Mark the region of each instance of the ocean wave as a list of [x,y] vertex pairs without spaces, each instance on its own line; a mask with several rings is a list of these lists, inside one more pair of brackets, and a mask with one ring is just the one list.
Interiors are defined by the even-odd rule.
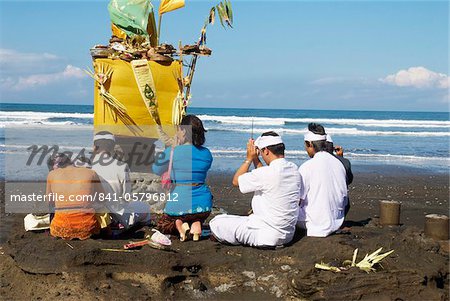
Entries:
[[307,124],[312,122],[327,125],[350,125],[366,127],[389,127],[412,128],[450,128],[450,121],[430,120],[411,120],[389,119],[347,119],[319,118],[283,118],[255,117],[226,116],[204,115],[199,115],[199,118],[205,121],[213,122],[222,124],[251,125],[251,124],[263,126],[272,126],[295,125]]
[[[252,127],[251,125],[263,127],[278,127],[283,128],[284,126],[293,127],[305,127],[309,122],[321,123],[330,131],[327,127],[331,125],[386,128],[409,128],[450,129],[450,121],[434,120],[412,120],[390,119],[376,119],[324,118],[283,118],[240,116],[232,116],[210,115],[205,114],[198,116],[204,121],[206,126],[212,125],[213,130],[216,130],[214,124],[244,126]],[[0,111],[0,127],[4,127],[12,125],[17,126],[62,126],[69,125],[76,126],[92,124],[93,113],[71,113],[49,112],[15,111]],[[400,133],[400,135],[416,135],[416,132],[386,131],[388,133]],[[284,132],[291,133],[302,133],[302,129],[284,129]],[[442,131],[437,134],[428,134],[431,132],[425,132],[419,136],[448,136],[446,135],[441,135]],[[375,131],[369,131],[366,133],[360,130],[360,135],[374,135]],[[384,131],[377,131],[381,136]]]
[[21,121],[0,121],[0,128],[21,128],[25,127],[26,128],[49,127],[56,128],[67,129],[67,126],[76,126],[80,128],[82,127],[85,128],[90,128],[94,125],[91,124],[74,122],[75,121],[42,121],[25,120]]
[[[357,161],[366,163],[368,162],[401,163],[405,163],[415,165],[431,165],[446,168],[450,167],[450,157],[423,156],[382,153],[370,153],[371,149],[367,149],[366,152],[357,152],[357,149],[353,149],[345,152],[345,157],[353,161]],[[239,160],[245,157],[246,151],[244,148],[235,148],[231,147],[227,148],[219,148],[211,147],[210,150],[216,160],[227,159]],[[26,153],[29,151],[25,150],[30,146],[22,145],[10,145],[0,144],[0,154],[7,155],[11,154],[12,155],[19,153]],[[288,160],[300,160],[302,161],[308,159],[307,151],[303,150],[286,150],[285,155]],[[89,154],[90,147],[73,146],[69,145],[60,146],[60,151],[70,151],[75,152],[83,150],[87,151],[86,154]]]
[[[68,150],[75,151],[87,150],[88,151],[92,149],[92,145],[83,146],[75,145],[58,145],[58,149],[62,151]],[[23,151],[29,149],[31,145],[17,144],[0,144],[0,148],[3,148],[13,150],[18,150]],[[49,149],[54,145],[49,145],[48,147]]]
[[[420,162],[433,161],[434,163],[439,162],[443,164],[450,165],[450,157],[420,156],[408,155],[386,154],[362,153],[346,152],[344,157],[355,160],[384,161],[397,161]],[[239,158],[246,154],[246,150],[237,148],[233,149],[234,148],[219,149],[211,148],[210,150],[214,157],[218,157]],[[302,150],[286,150],[285,154],[287,158],[294,158],[299,156],[306,157],[307,155],[306,151]]]
[[43,112],[21,111],[0,111],[0,119],[7,118],[13,118],[11,119],[17,118],[24,119],[22,118],[33,119],[37,119],[39,120],[51,118],[90,118],[92,119],[94,115],[91,113],[71,113],[49,112]]
[[[336,135],[365,136],[402,136],[425,137],[450,137],[450,132],[431,132],[389,131],[376,131],[360,130],[356,128],[326,128],[326,132],[332,135]],[[215,128],[208,127],[207,130],[213,132],[217,131],[234,132],[251,133],[252,131],[256,134],[262,133],[271,130],[276,132],[280,134],[297,134],[301,135],[305,134],[307,130],[306,128],[302,129],[273,128],[270,129],[266,128],[253,128],[255,129],[248,128],[219,127]]]
[[422,162],[430,161],[434,161],[434,162],[438,161],[443,163],[447,163],[447,165],[450,165],[450,158],[448,157],[435,157],[429,156],[429,157],[409,155],[384,154],[375,154],[357,153],[349,152],[345,154],[345,157],[347,157],[355,159],[366,159],[366,158],[370,159],[374,159],[374,158],[382,160],[391,161],[401,160],[404,161],[424,161]]
[[0,127],[11,126],[19,126],[24,125],[22,126],[33,125],[37,126],[42,125],[54,125],[56,126],[61,125],[77,125],[77,123],[72,121],[60,121],[56,122],[48,121],[50,122],[42,121],[35,121],[25,120],[23,121],[1,121],[0,123]]
[[[243,149],[216,149],[212,148],[210,150],[214,157],[219,158],[239,158],[245,156],[247,150]],[[303,150],[286,150],[285,153],[286,157],[290,158],[294,158],[300,156],[306,156],[307,152]]]
[[11,127],[27,127],[50,126],[55,126],[55,127],[68,125],[73,126],[88,125],[92,123],[93,114],[87,113],[68,113],[46,112],[32,112],[26,111],[22,112],[18,111],[13,111],[9,112],[5,111],[0,111],[0,128]]

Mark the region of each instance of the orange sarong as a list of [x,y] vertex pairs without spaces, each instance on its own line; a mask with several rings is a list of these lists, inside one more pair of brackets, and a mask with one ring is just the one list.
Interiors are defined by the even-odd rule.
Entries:
[[58,201],[55,205],[55,214],[50,225],[50,234],[56,237],[60,237],[64,239],[78,239],[82,240],[90,238],[93,235],[100,233],[101,226],[99,222],[94,209],[86,202],[74,204],[68,201]]
[[100,233],[101,226],[97,218],[95,208],[96,202],[95,198],[101,184],[95,172],[86,168],[66,167],[54,170],[50,172],[47,180],[47,192],[50,196],[54,196],[52,201],[54,205],[55,213],[50,225],[50,235],[66,239],[78,239],[82,240],[90,238],[92,235]]
[[100,225],[97,220],[95,212],[94,213],[80,212],[56,212],[50,226],[50,234],[56,237],[60,237],[64,239],[77,239],[84,240],[89,238],[93,235],[100,233]]

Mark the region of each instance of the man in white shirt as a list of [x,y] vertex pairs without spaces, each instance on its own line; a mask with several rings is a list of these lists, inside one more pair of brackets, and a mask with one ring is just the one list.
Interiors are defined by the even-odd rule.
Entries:
[[299,169],[302,182],[302,187],[300,195],[300,209],[298,219],[298,226],[307,230],[307,236],[325,237],[339,229],[344,220],[344,211],[348,201],[346,178],[346,172],[342,163],[327,151],[326,146],[326,134],[323,126],[316,124],[309,124],[308,128],[309,130],[305,135],[305,148],[308,154],[311,159],[302,164]]
[[98,174],[105,192],[105,196],[102,203],[106,208],[115,222],[119,223],[127,229],[139,223],[143,225],[150,221],[150,207],[147,202],[133,201],[133,197],[131,193],[131,187],[128,164],[118,160],[114,155],[115,138],[113,134],[106,131],[98,132],[94,137],[94,156],[92,164],[92,169]]
[[[285,146],[279,135],[273,132],[269,132],[264,134],[255,141],[250,139],[247,145],[247,158],[236,172],[233,179],[233,185],[238,186],[242,193],[254,192],[252,203],[253,214],[249,216],[219,215],[210,221],[211,232],[218,241],[236,245],[240,244],[261,247],[274,247],[289,243],[293,238],[297,219],[300,185],[300,177],[295,164],[284,159]],[[258,157],[258,151],[267,165],[263,166]],[[255,168],[251,173],[247,171],[253,161]]]

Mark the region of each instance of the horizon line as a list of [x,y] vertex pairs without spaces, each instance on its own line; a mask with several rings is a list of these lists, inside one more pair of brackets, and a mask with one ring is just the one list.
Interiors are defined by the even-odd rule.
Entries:
[[[348,111],[361,112],[396,112],[419,113],[445,113],[450,114],[450,107],[448,111],[428,111],[396,110],[366,109],[319,109],[297,108],[257,108],[235,107],[210,107],[192,106],[188,106],[188,108],[197,109],[219,109],[240,110],[238,109],[245,110],[277,110],[284,111],[295,110],[318,111],[345,111],[350,112]],[[73,106],[89,106],[93,107],[95,104],[78,104],[56,103],[39,103],[17,102],[0,102],[0,109],[2,105],[46,105],[46,106],[50,105]]]

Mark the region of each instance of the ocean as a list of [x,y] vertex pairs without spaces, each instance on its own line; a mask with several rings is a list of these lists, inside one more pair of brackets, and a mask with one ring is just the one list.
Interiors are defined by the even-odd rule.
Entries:
[[[280,134],[286,145],[288,159],[299,165],[308,159],[303,144],[303,136],[309,122],[321,123],[331,136],[335,144],[344,147],[344,156],[350,160],[353,165],[400,165],[448,173],[450,165],[449,153],[450,131],[449,113],[439,112],[402,112],[356,111],[299,110],[208,108],[189,108],[188,113],[196,114],[202,119],[207,130],[206,145],[212,152],[214,159],[213,170],[224,171],[234,170],[245,158],[245,145],[252,132],[252,123],[255,138],[263,132],[272,130]],[[0,107],[0,157],[1,175],[5,177],[5,161],[11,162],[10,156],[19,153],[26,153],[29,144],[22,134],[12,135],[8,128],[20,129],[19,133],[29,133],[30,137],[47,134],[50,138],[71,148],[78,149],[91,146],[92,142],[85,135],[86,131],[92,131],[93,106],[85,105],[10,104],[2,103]],[[15,171],[14,178],[20,178],[30,171]],[[31,171],[34,176],[46,173],[44,169]]]

